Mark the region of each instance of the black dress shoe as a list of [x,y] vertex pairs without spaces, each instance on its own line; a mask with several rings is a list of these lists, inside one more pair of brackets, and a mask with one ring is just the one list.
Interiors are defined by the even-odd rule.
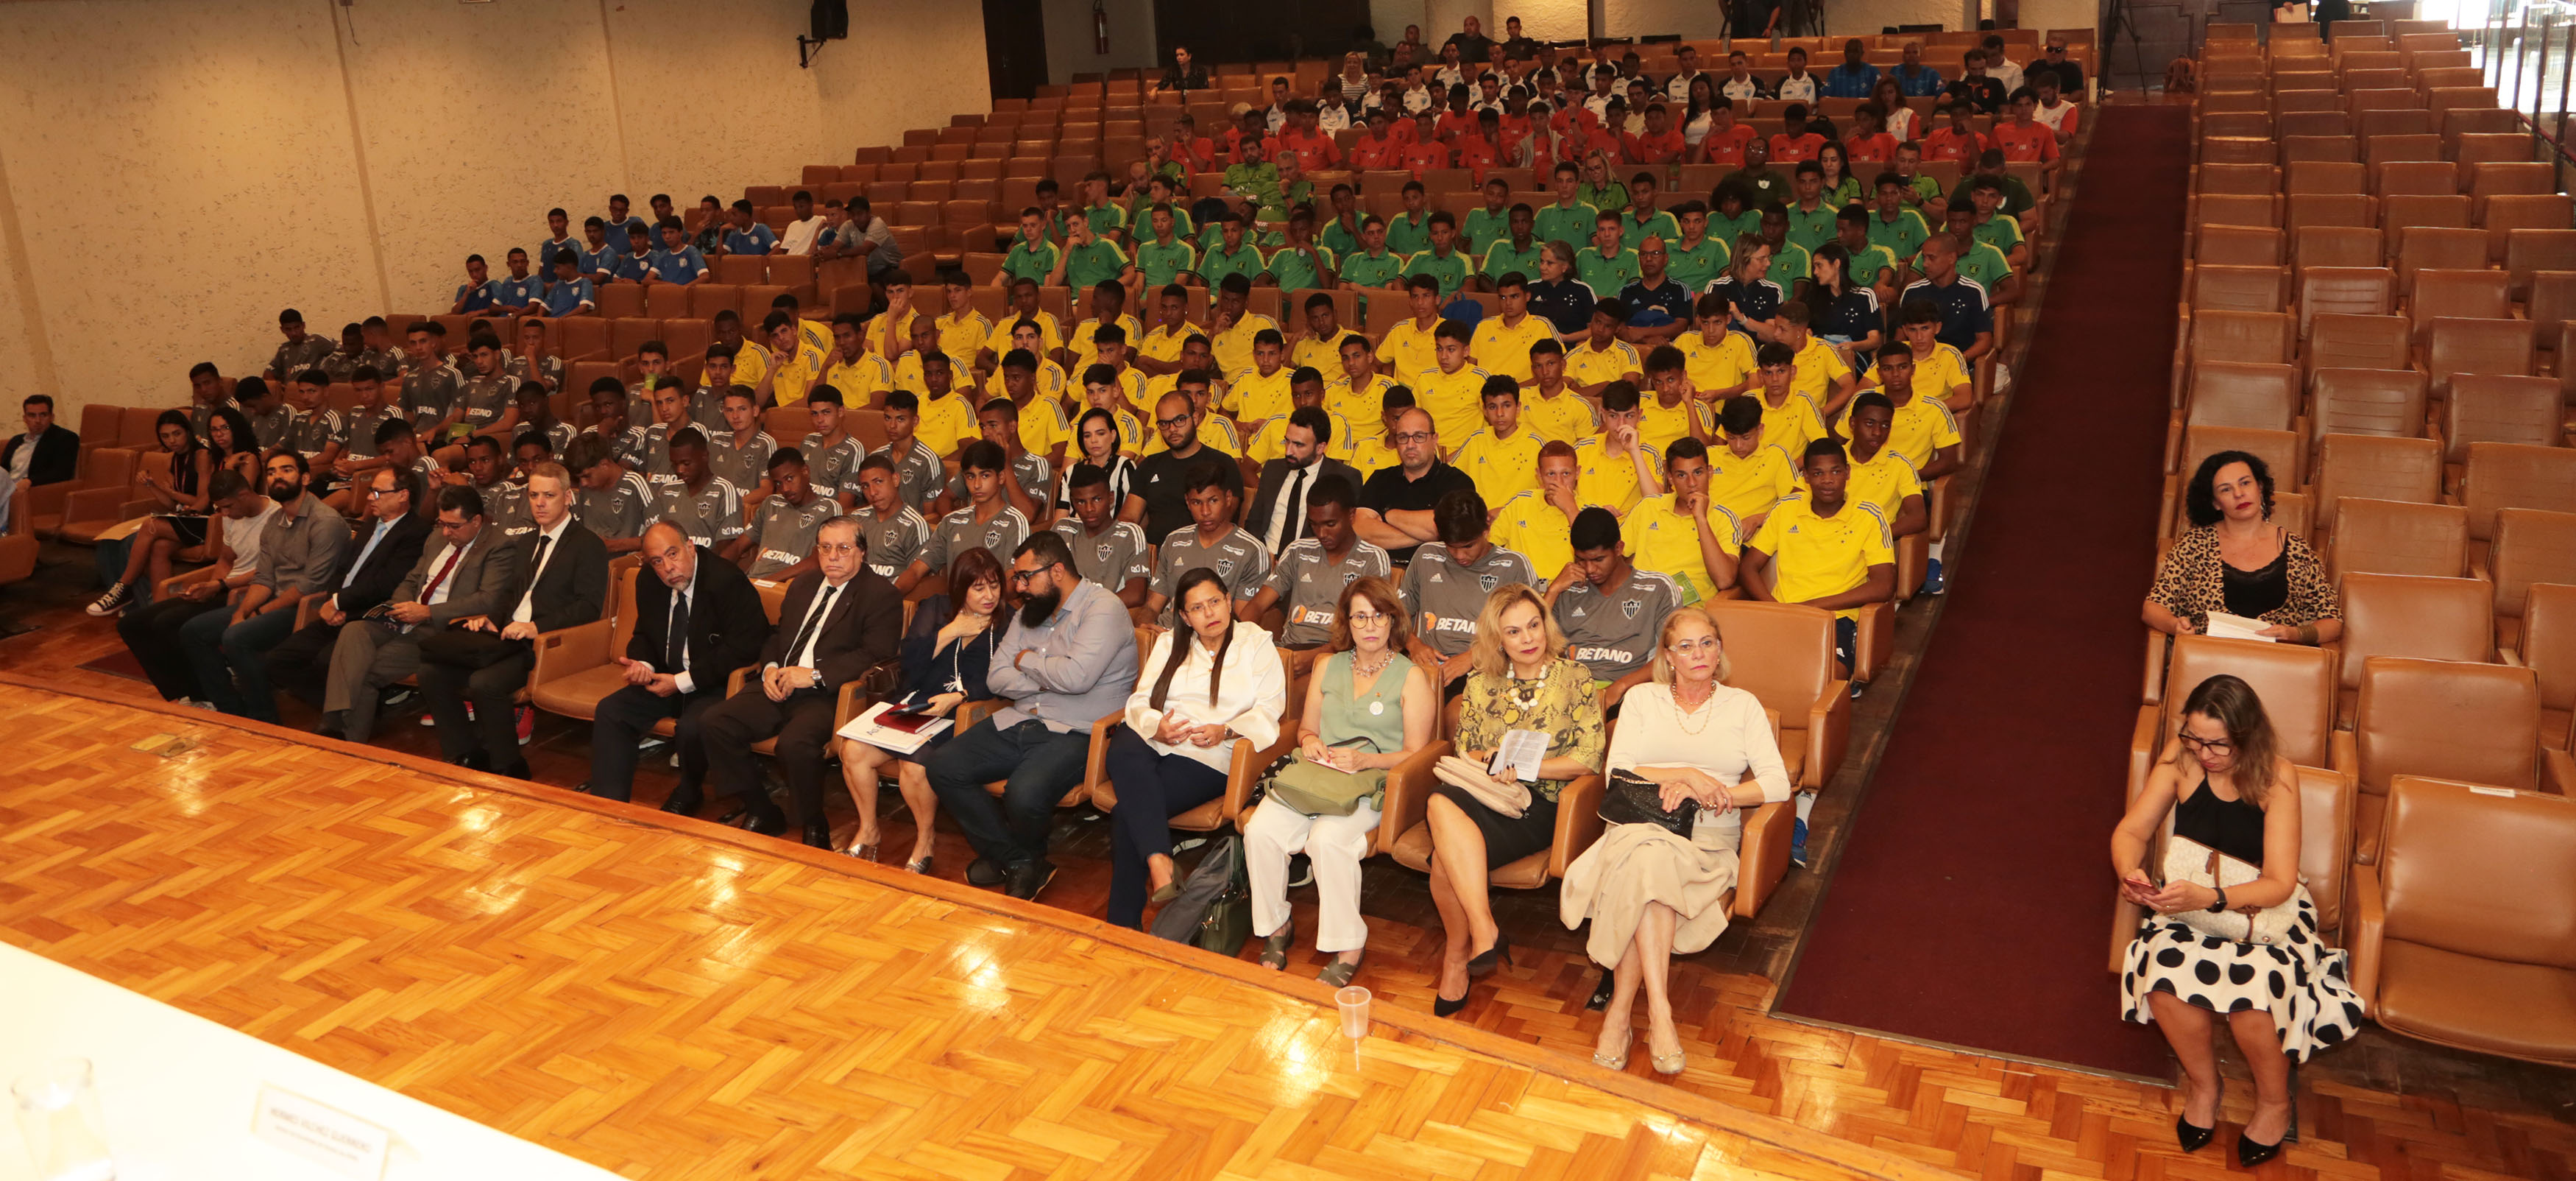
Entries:
[[1011,868],[1008,895],[1016,899],[1031,900],[1050,882],[1057,869],[1051,863],[1041,858],[1024,862]]
[[751,814],[742,826],[745,830],[760,835],[775,836],[784,834],[789,828],[784,816],[773,811],[765,814],[757,813]]
[[1452,1000],[1439,997],[1435,994],[1433,1012],[1436,1017],[1448,1018],[1454,1016],[1466,1006],[1469,998],[1465,996]]
[[335,740],[346,741],[345,724],[345,711],[331,711],[325,713],[312,732],[318,736]]
[[2185,1117],[2177,1116],[2175,1127],[2178,1144],[2184,1153],[2193,1153],[2206,1146],[2214,1137],[2217,1130],[2215,1126],[2204,1127],[2192,1124]]
[[966,872],[966,880],[971,885],[986,888],[1000,886],[1007,878],[1007,872],[999,864],[978,856],[969,865]]
[[476,770],[490,771],[490,762],[488,754],[480,751],[474,751],[451,760],[452,764]]
[[684,787],[673,792],[662,805],[662,810],[668,813],[694,816],[703,805],[703,796],[699,789]]
[[522,760],[507,765],[494,768],[492,773],[504,777],[533,781],[533,776],[529,765]]
[[2287,1138],[2268,1144],[2259,1144],[2241,1133],[2236,1148],[2238,1163],[2243,1169],[2252,1170],[2269,1161],[2278,1155]]
[[1603,1011],[1615,994],[1615,973],[1605,969],[1598,984],[1587,1000],[1586,1005],[1587,1011]]
[[804,844],[829,851],[832,847],[831,831],[827,822],[809,821],[802,826],[802,839]]
[[1508,936],[1498,930],[1496,942],[1490,947],[1472,958],[1468,965],[1468,973],[1471,979],[1480,978],[1492,972],[1498,964],[1505,965],[1512,964]]
[[716,819],[717,823],[732,826],[740,826],[751,814],[749,807],[737,803],[721,814]]

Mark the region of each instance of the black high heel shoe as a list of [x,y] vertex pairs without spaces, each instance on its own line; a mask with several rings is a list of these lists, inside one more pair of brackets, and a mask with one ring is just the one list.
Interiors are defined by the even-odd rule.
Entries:
[[1508,936],[1499,930],[1494,945],[1471,959],[1466,968],[1471,980],[1488,975],[1500,964],[1507,965],[1511,964]]
[[[2176,1140],[2184,1153],[2196,1152],[2207,1145],[2215,1137],[2217,1130],[2216,1122],[2206,1127],[2190,1123],[2186,1116],[2178,1113],[2175,1123]],[[2223,1080],[2220,1095],[2213,1105],[2214,1112],[2223,1100]]]
[[1433,1012],[1436,1017],[1446,1018],[1453,1017],[1466,1006],[1469,997],[1465,996],[1452,1000],[1435,996]]
[[2236,1148],[2238,1160],[2241,1167],[2251,1170],[2275,1158],[2285,1145],[2298,1140],[2298,1115],[2296,1103],[2297,1085],[2297,1066],[2293,1062],[2289,1074],[2290,1109],[2284,1133],[2279,1139],[2268,1145],[2257,1143],[2241,1133]]

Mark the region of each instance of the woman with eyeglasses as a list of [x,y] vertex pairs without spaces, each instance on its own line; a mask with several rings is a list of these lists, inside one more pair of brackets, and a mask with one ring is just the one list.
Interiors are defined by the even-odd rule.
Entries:
[[[2150,911],[2126,951],[2122,979],[2124,1019],[2160,1028],[2187,1074],[2175,1131],[2181,1149],[2195,1152],[2216,1134],[2223,1084],[2212,1042],[2212,1026],[2223,1021],[2252,1074],[2255,1097],[2236,1147],[2240,1164],[2249,1169],[2271,1159],[2294,1133],[2295,1064],[2354,1035],[2364,1016],[2360,1000],[2346,982],[2346,952],[2323,945],[2314,904],[2300,883],[2301,821],[2298,772],[2283,755],[2259,698],[2243,679],[2221,674],[2202,682],[2186,697],[2175,734],[2112,836],[2111,857],[2121,897]],[[2192,849],[2170,862],[2155,851],[2169,819],[2173,840],[2186,840],[2260,873],[2236,885],[2205,885],[2162,870],[2200,862]],[[2290,904],[2285,928],[2256,942],[2255,914]]]
[[1731,671],[1715,620],[1701,607],[1684,607],[1667,616],[1653,661],[1653,681],[1625,693],[1606,768],[1654,784],[1659,807],[1671,813],[1687,801],[1694,806],[1687,836],[1656,823],[1616,823],[1565,871],[1560,897],[1560,917],[1570,929],[1591,921],[1586,953],[1613,974],[1614,985],[1594,1055],[1597,1065],[1624,1070],[1633,1040],[1633,1007],[1641,986],[1646,996],[1651,1061],[1659,1074],[1679,1074],[1686,1062],[1667,991],[1670,958],[1704,950],[1728,925],[1727,896],[1737,883],[1743,809],[1791,799],[1792,789],[1765,709],[1753,693],[1724,684]]
[[1318,896],[1317,952],[1334,957],[1318,978],[1334,988],[1348,984],[1360,966],[1368,931],[1360,910],[1361,867],[1380,822],[1387,772],[1430,743],[1440,704],[1429,677],[1404,655],[1410,636],[1409,615],[1393,586],[1373,575],[1349,583],[1341,595],[1327,656],[1309,673],[1299,725],[1300,743],[1286,767],[1272,774],[1271,788],[1242,825],[1255,935],[1265,939],[1261,965],[1283,971],[1296,938],[1287,895],[1289,858],[1302,850],[1311,859]]
[[904,868],[913,874],[934,875],[933,832],[939,805],[924,768],[928,757],[957,732],[953,712],[964,703],[992,697],[986,678],[993,653],[1007,628],[1002,566],[989,550],[976,547],[961,550],[946,572],[948,591],[920,602],[899,650],[903,682],[899,703],[935,717],[951,717],[951,728],[906,756],[849,737],[838,741],[844,779],[860,818],[860,829],[843,852],[859,860],[877,860],[880,832],[876,806],[882,769],[891,762],[896,772],[899,790],[915,821],[915,841]]

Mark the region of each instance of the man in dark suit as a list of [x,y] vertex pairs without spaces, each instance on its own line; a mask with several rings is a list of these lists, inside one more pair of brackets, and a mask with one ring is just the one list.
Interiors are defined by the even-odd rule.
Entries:
[[76,433],[53,425],[54,401],[48,394],[29,395],[22,407],[25,431],[0,448],[0,531],[9,527],[11,507],[23,485],[39,485],[72,480],[78,472],[79,440]]
[[325,727],[336,726],[350,742],[371,740],[381,691],[421,671],[420,640],[445,630],[452,621],[500,612],[517,574],[518,548],[497,529],[485,529],[482,498],[468,486],[441,486],[435,498],[434,522],[440,540],[424,545],[419,559],[389,597],[384,611],[341,628],[330,656],[323,706]]
[[[715,791],[735,796],[750,813],[746,828],[764,834],[784,834],[788,823],[765,793],[751,744],[775,735],[777,754],[806,844],[829,849],[832,836],[823,815],[823,753],[833,734],[838,689],[897,657],[902,624],[901,595],[888,580],[865,569],[865,538],[856,518],[843,516],[822,525],[813,554],[820,568],[791,582],[775,629],[761,653],[761,676],[704,715],[700,726],[705,762]],[[684,786],[665,805],[666,812],[693,813],[703,802],[698,792]]]
[[607,552],[599,535],[575,524],[571,510],[571,477],[561,465],[547,460],[530,469],[525,497],[536,528],[508,542],[519,554],[503,612],[455,620],[447,633],[424,642],[419,680],[434,719],[444,758],[457,764],[519,778],[528,778],[528,767],[517,751],[524,734],[515,715],[513,693],[524,686],[534,661],[534,641],[542,633],[592,622],[603,615],[607,586]]
[[629,645],[617,662],[624,668],[627,684],[599,700],[594,716],[589,793],[622,802],[630,800],[639,740],[662,718],[678,718],[676,742],[681,758],[679,793],[699,794],[707,771],[700,729],[705,712],[722,701],[731,671],[757,662],[772,630],[758,593],[740,568],[691,543],[678,527],[659,521],[644,530],[641,551],[654,579],[638,578],[634,597],[636,614]]
[[1356,490],[1363,480],[1349,464],[1326,454],[1334,430],[1330,415],[1318,406],[1301,404],[1290,416],[1280,439],[1283,458],[1267,461],[1261,469],[1256,492],[1243,526],[1262,542],[1275,559],[1290,544],[1308,535],[1306,500],[1322,479],[1338,475]]
[[[413,487],[406,474],[388,467],[374,472],[363,504],[371,518],[352,541],[355,552],[336,589],[322,600],[316,618],[265,654],[270,682],[318,709],[327,700],[329,655],[343,627],[389,601],[418,560],[431,531],[430,520],[412,511]],[[316,733],[343,738],[343,725],[326,713]]]

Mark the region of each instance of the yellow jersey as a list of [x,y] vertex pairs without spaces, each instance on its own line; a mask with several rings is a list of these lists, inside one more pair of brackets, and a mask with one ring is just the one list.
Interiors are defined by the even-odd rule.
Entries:
[[[1141,370],[1123,366],[1118,369],[1117,386],[1120,400],[1128,412],[1141,414],[1145,409],[1143,402],[1149,382]],[[1068,401],[1082,402],[1073,396],[1074,391],[1068,388]],[[1075,410],[1074,417],[1079,418],[1079,405]],[[1079,373],[1073,378],[1079,381]]]
[[1374,374],[1363,387],[1354,388],[1346,374],[1327,383],[1325,397],[1326,408],[1357,423],[1375,424],[1382,422],[1384,415],[1384,393],[1398,383],[1384,374]]
[[1852,461],[1845,496],[1850,502],[1874,508],[1892,529],[1904,499],[1923,494],[1923,487],[1912,465],[1891,447],[1884,447],[1870,461]]
[[1040,394],[1018,408],[1017,420],[1020,443],[1025,450],[1044,456],[1051,455],[1060,444],[1070,455],[1077,451],[1072,425],[1061,399]]
[[1515,494],[1496,507],[1489,535],[1494,543],[1528,557],[1535,574],[1544,582],[1557,578],[1574,558],[1570,543],[1570,521],[1540,490],[1532,489]]
[[[1012,350],[1011,335],[1013,328],[1021,317],[1007,308],[1002,317],[994,323],[983,345],[995,354],[996,364]],[[1059,323],[1051,313],[1041,310],[1027,317],[1037,325],[1041,338],[1041,352],[1037,358],[1043,362],[1048,360],[1046,353],[1064,345]]]
[[883,395],[893,389],[894,373],[893,366],[883,358],[873,353],[865,353],[854,363],[832,363],[824,374],[821,384],[831,385],[842,394],[845,407],[857,408],[878,405]]
[[1463,365],[1454,373],[1445,373],[1435,367],[1421,372],[1412,385],[1417,407],[1432,415],[1444,453],[1454,450],[1459,444],[1483,427],[1481,401],[1483,385],[1489,374],[1477,366]]
[[1537,341],[1554,338],[1550,323],[1543,317],[1525,314],[1518,327],[1507,326],[1500,315],[1486,317],[1479,323],[1469,349],[1475,364],[1489,372],[1507,375],[1519,382],[1529,382],[1533,377],[1529,350]]
[[732,383],[755,389],[769,370],[772,354],[766,347],[747,340],[736,350]]
[[1723,329],[1718,334],[1721,339],[1714,343],[1707,341],[1705,333],[1687,333],[1672,342],[1684,353],[1687,374],[1696,392],[1708,393],[1743,385],[1758,372],[1752,339],[1743,333]]
[[800,315],[797,322],[802,342],[815,348],[828,357],[835,346],[831,328],[828,321]]
[[1750,455],[1739,458],[1723,444],[1709,448],[1708,458],[1710,468],[1708,495],[1712,503],[1723,507],[1740,521],[1766,513],[1798,485],[1797,465],[1785,449],[1767,441],[1759,443]]
[[1131,341],[1136,341],[1138,353],[1148,359],[1165,363],[1178,362],[1187,338],[1203,331],[1196,325],[1183,320],[1177,325],[1160,325],[1140,338],[1131,336]]
[[[1284,458],[1284,432],[1290,422],[1286,414],[1259,421],[1252,429],[1251,440],[1247,445],[1246,457],[1258,463]],[[1327,410],[1333,437],[1324,444],[1323,451],[1326,457],[1348,461],[1356,439],[1347,420]]]
[[1264,376],[1256,368],[1234,373],[1221,408],[1239,420],[1248,423],[1275,417],[1285,417],[1294,407],[1290,387],[1291,369],[1284,364],[1270,374]]
[[949,356],[961,379],[970,370],[978,352],[993,333],[993,322],[971,308],[961,316],[941,315],[934,322],[940,350]]
[[1519,493],[1537,489],[1536,462],[1544,441],[1523,425],[1509,438],[1497,438],[1490,427],[1475,432],[1458,448],[1449,462],[1468,474],[1489,511]]
[[1375,354],[1384,372],[1398,374],[1416,374],[1438,368],[1434,331],[1440,322],[1436,317],[1430,327],[1419,326],[1409,317],[1389,329],[1382,339]]
[[[1972,378],[1963,356],[1955,346],[1937,343],[1930,354],[1916,356],[1913,383],[1914,390],[1928,392],[1937,400],[1948,402],[1954,391],[1971,386]],[[1860,376],[1859,385],[1863,388],[1883,388],[1878,364],[1874,361]]]
[[1521,424],[1545,438],[1573,443],[1600,432],[1599,416],[1592,403],[1572,391],[1570,385],[1554,395],[1543,395],[1534,387],[1524,387],[1521,397]]
[[981,438],[974,410],[967,397],[953,389],[947,396],[932,398],[925,393],[920,394],[919,419],[914,435],[943,458],[951,457],[963,443]]
[[[1075,359],[1074,374],[1078,377],[1081,370],[1098,361],[1098,346],[1093,336],[1102,325],[1097,317],[1081,320],[1064,343]],[[1144,332],[1134,316],[1122,313],[1114,323],[1125,333],[1125,338],[1131,348],[1142,344]],[[1174,350],[1175,358],[1178,351],[1176,346]]]
[[1358,335],[1365,344],[1366,337],[1347,329],[1342,329],[1330,338],[1321,338],[1310,335],[1299,339],[1292,348],[1288,364],[1291,369],[1298,367],[1313,367],[1330,382],[1336,374],[1347,375],[1341,364],[1340,345],[1347,338]]
[[1884,449],[1902,456],[1918,471],[1928,464],[1936,450],[1961,443],[1955,417],[1944,403],[1917,395],[1897,406]]
[[1641,395],[1639,407],[1643,414],[1639,429],[1640,440],[1660,452],[1666,450],[1677,440],[1691,436],[1695,422],[1704,422],[1704,403],[1686,396],[1676,405],[1665,405],[1659,395],[1649,392]]
[[[1872,507],[1850,500],[1830,518],[1817,515],[1802,492],[1776,507],[1747,546],[1771,556],[1772,597],[1779,602],[1796,603],[1851,591],[1867,581],[1870,566],[1894,563],[1893,540],[1887,524]],[[1858,608],[1843,608],[1836,615],[1857,621]]]
[[1588,339],[1567,349],[1564,358],[1567,381],[1578,386],[1591,386],[1617,380],[1642,381],[1642,365],[1638,352],[1627,342],[1614,340],[1607,349],[1596,349]]
[[[1621,525],[1622,542],[1633,564],[1639,569],[1668,575],[1682,591],[1685,606],[1713,600],[1718,592],[1701,550],[1699,524],[1695,518],[1676,509],[1673,494],[1643,498],[1624,516]],[[1735,516],[1711,500],[1707,522],[1721,551],[1732,555],[1740,551],[1740,524]]]
[[1834,350],[1820,339],[1812,337],[1795,356],[1791,391],[1806,395],[1820,408],[1829,401],[1835,384],[1851,375],[1851,369]]
[[1370,429],[1364,429],[1354,436],[1352,447],[1345,460],[1364,478],[1380,470],[1399,465],[1401,456],[1386,438],[1384,428],[1380,425]]
[[[1241,457],[1243,447],[1232,419],[1212,414],[1201,423],[1196,434],[1200,442],[1231,457]],[[1148,436],[1139,458],[1168,450],[1160,431],[1156,430]]]
[[1805,396],[1791,393],[1780,406],[1773,406],[1764,398],[1761,442],[1766,445],[1778,446],[1791,457],[1793,472],[1799,468],[1799,460],[1809,442],[1826,436],[1827,432],[1817,404]]
[[[1594,435],[1575,444],[1578,480],[1577,500],[1584,507],[1600,506],[1623,514],[1647,493],[1636,467],[1636,459],[1628,454],[1610,455],[1603,437]],[[1658,449],[1640,444],[1646,466],[1658,473],[1662,470],[1662,455]]]
[[1247,311],[1226,332],[1210,334],[1211,349],[1219,371],[1230,374],[1253,369],[1253,338],[1262,330],[1277,330],[1277,324],[1268,317]]
[[815,348],[809,339],[800,341],[794,357],[776,367],[771,376],[771,393],[775,405],[781,407],[797,405],[803,401],[809,388],[826,369],[828,350]]
[[[1037,396],[1035,400],[1061,403],[1067,398],[1070,386],[1068,376],[1063,368],[1053,361],[1041,358],[1034,375]],[[983,391],[987,397],[1008,397],[1002,370],[997,369],[984,383]],[[1031,445],[1031,450],[1042,450]]]

